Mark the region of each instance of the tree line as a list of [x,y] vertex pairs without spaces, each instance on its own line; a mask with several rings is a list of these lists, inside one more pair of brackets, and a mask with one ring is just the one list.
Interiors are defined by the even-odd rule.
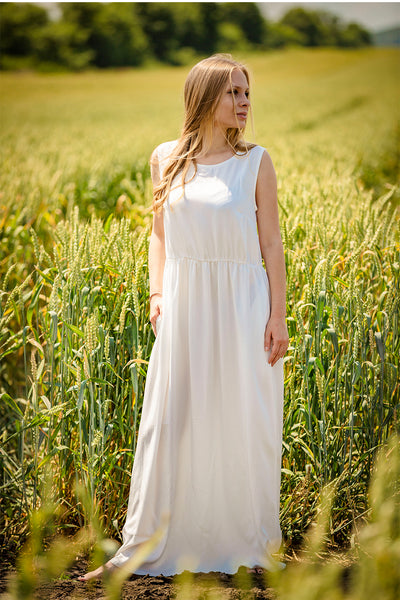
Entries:
[[290,8],[278,22],[271,22],[262,15],[256,2],[209,2],[171,3],[165,2],[99,3],[75,2],[58,4],[61,16],[56,20],[50,18],[47,10],[34,3],[0,3],[0,68],[27,68],[80,70],[90,67],[105,68],[109,67],[140,66],[153,60],[176,65],[189,63],[195,57],[220,52],[234,52],[258,49],[280,48],[292,45],[358,47],[372,44],[372,38],[369,32],[356,23],[345,24],[336,16],[326,11]]

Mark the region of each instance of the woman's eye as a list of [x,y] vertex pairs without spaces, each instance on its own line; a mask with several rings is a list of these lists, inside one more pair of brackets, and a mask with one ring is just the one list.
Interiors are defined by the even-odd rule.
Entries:
[[[227,93],[230,94],[234,94],[235,96],[239,93],[237,89],[233,89],[235,90],[228,90]],[[249,98],[249,91],[246,91],[245,94],[246,97]]]
[[[227,90],[229,91],[227,93],[231,94],[233,93],[234,95],[238,95],[238,90],[234,89],[236,90]],[[249,98],[249,91],[246,91],[245,94],[246,97]]]

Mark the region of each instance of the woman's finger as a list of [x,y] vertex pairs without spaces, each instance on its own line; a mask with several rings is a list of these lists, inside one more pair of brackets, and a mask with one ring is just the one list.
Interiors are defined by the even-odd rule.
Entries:
[[268,362],[273,366],[280,358],[283,358],[287,350],[288,344],[284,343],[273,342],[273,348]]
[[264,344],[265,350],[269,351],[271,344],[271,331],[267,324],[267,326],[265,332],[264,340]]
[[273,342],[272,345],[272,349],[269,358],[268,362],[273,366],[275,364],[279,357],[279,345]]
[[150,318],[150,323],[151,323],[154,335],[157,336],[157,322],[159,318],[162,318],[162,310],[160,310],[160,307],[157,307],[158,311]]

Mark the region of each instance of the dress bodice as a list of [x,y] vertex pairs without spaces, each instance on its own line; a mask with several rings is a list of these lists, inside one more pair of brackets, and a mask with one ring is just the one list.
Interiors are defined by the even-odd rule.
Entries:
[[[184,189],[181,184],[179,175],[173,183],[169,196],[163,207],[165,238],[166,258],[194,258],[198,260],[212,261],[223,260],[261,265],[261,255],[257,230],[255,193],[258,171],[264,148],[255,145],[245,155],[239,156],[235,155],[225,161],[212,165],[198,164],[196,173],[194,166],[190,167]],[[158,147],[158,157],[161,176],[177,141],[175,141],[162,144]]]

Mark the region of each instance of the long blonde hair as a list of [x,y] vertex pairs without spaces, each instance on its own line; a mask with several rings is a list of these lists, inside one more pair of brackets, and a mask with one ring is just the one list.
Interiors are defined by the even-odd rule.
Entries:
[[[192,163],[197,170],[196,158],[202,151],[207,152],[204,141],[206,139],[211,141],[212,137],[214,117],[217,106],[228,82],[232,85],[232,72],[237,69],[241,70],[249,83],[249,74],[246,67],[232,59],[230,54],[215,54],[199,62],[191,69],[185,82],[184,91],[185,119],[181,135],[165,169],[160,184],[154,187],[152,210],[157,213],[162,207],[170,192],[172,183],[176,176],[181,172],[181,186],[187,183],[185,178]],[[243,132],[238,123],[238,128],[228,128],[226,132],[226,141],[235,154],[247,152],[252,145],[246,144],[243,138]]]

